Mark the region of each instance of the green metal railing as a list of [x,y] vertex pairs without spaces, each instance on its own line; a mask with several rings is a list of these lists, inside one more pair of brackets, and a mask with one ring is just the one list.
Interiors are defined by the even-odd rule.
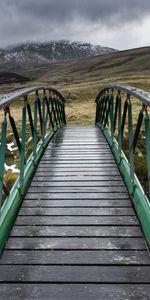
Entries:
[[[110,146],[127,187],[143,229],[148,244],[150,247],[150,203],[148,194],[150,195],[150,119],[148,111],[148,107],[150,106],[150,93],[144,91],[130,86],[112,85],[101,90],[96,99],[96,117],[95,124],[101,129],[107,140]],[[146,194],[135,172],[136,165],[137,161],[137,156],[135,161],[136,148],[141,135],[142,130],[143,138],[145,145],[145,161],[142,162],[147,170],[148,193]],[[127,147],[127,156],[124,152],[124,143],[125,135],[128,140]],[[136,114],[134,114],[134,103],[138,103],[140,99],[140,103],[136,108]],[[137,107],[139,112],[137,117]],[[126,136],[125,133],[125,127],[126,129]],[[136,124],[134,123],[136,118]],[[142,158],[138,158],[138,160]]]
[[[61,94],[51,87],[37,86],[39,87],[35,87],[22,89],[8,94],[0,98],[0,110],[2,122],[1,127],[0,158],[0,252],[1,252],[9,234],[12,225],[15,219],[23,198],[28,188],[38,164],[49,142],[58,129],[66,124],[65,111],[64,105],[65,101]],[[5,167],[7,144],[7,136],[10,131],[11,129],[12,136],[18,149],[19,155],[19,171],[18,178],[9,192],[4,180]],[[30,134],[30,139],[32,143],[29,157],[26,150],[27,146],[27,128],[28,126],[28,136]],[[21,124],[16,120],[15,122],[15,117],[19,113],[19,109],[22,111]],[[15,115],[14,117],[10,108],[17,102],[15,109]]]

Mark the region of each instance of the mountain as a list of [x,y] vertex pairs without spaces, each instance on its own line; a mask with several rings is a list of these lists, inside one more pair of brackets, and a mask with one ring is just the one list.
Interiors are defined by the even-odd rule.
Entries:
[[0,67],[1,71],[16,71],[21,68],[36,67],[43,66],[49,64],[79,59],[82,59],[101,54],[105,54],[110,53],[118,51],[117,50],[110,48],[97,45],[93,45],[88,43],[84,43],[64,41],[58,41],[54,42],[41,42],[31,43],[29,42],[4,49],[0,49]]

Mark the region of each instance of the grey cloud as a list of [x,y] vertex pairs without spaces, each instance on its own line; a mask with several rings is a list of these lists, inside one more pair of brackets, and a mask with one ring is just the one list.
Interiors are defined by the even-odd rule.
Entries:
[[[85,27],[100,26],[106,27],[108,29],[114,27],[115,29],[121,27],[126,24],[141,21],[150,14],[150,0],[92,0],[27,0],[0,0],[1,9],[0,10],[0,48],[2,43],[5,45],[25,40],[45,39],[54,39],[54,33],[56,39],[65,37],[72,39],[77,28],[80,23],[82,24],[81,32],[83,32]],[[80,38],[80,33],[79,35],[78,41]]]
[[150,14],[150,1],[148,0],[112,0],[76,0],[23,0],[6,0],[2,1],[2,5],[1,10],[5,6],[7,6],[19,13],[21,18],[21,14],[26,14],[31,16],[34,18],[48,18],[49,21],[54,20],[58,21],[62,20],[66,21],[72,19],[73,17],[77,17],[86,19],[90,21],[94,21],[101,20],[107,24],[109,20],[114,16],[118,18],[124,22],[131,19],[137,19],[138,16],[140,18],[144,15]]

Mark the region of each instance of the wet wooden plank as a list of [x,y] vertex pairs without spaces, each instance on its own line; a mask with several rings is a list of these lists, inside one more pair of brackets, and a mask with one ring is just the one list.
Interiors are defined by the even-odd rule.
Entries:
[[131,207],[131,203],[128,199],[112,200],[113,199],[105,200],[84,200],[86,199],[80,200],[79,199],[73,200],[66,200],[62,199],[58,200],[35,200],[28,200],[24,199],[22,206],[23,207],[65,207],[117,207]]
[[50,294],[51,299],[56,300],[71,300],[69,299],[75,300],[79,299],[86,300],[106,300],[110,299],[121,300],[133,300],[137,299],[141,300],[147,300],[147,297],[150,293],[150,285],[146,284],[87,284],[83,283],[83,284],[60,284],[41,283],[39,286],[39,283],[26,283],[28,284],[19,283],[19,285],[14,283],[7,283],[3,284],[0,284],[0,292],[2,299],[12,300],[13,299],[17,300],[20,299],[47,299]]
[[[81,185],[77,187],[67,186],[68,187],[63,186],[59,187],[59,190],[58,187],[51,187],[43,186],[45,187],[40,186],[32,187],[29,188],[29,193],[34,193],[34,194],[39,192],[40,193],[89,193],[87,192],[93,193],[91,192],[98,193],[112,193],[112,194],[116,192],[116,187],[109,187],[111,186],[103,187],[99,187],[97,183],[97,186],[91,187],[86,186],[81,186]],[[117,193],[125,193],[128,198],[128,194],[125,187],[119,186],[117,188]]]
[[75,236],[84,237],[141,237],[143,236],[139,226],[134,226],[130,227],[120,226],[115,227],[111,226],[58,226],[35,226],[31,225],[33,226],[14,226],[11,232],[10,236],[19,237],[17,236],[25,237],[29,236],[30,237],[62,237],[77,237]]
[[13,265],[9,266],[1,265],[0,279],[1,283],[3,281],[15,282],[13,281],[26,282],[53,282],[61,282],[65,283],[69,282],[86,283],[113,283],[115,277],[115,283],[150,283],[150,277],[149,266],[104,266],[42,266],[22,265],[24,266],[19,265],[17,266]]
[[[44,152],[43,158],[46,157],[48,157],[51,153],[51,158],[56,155],[59,154],[60,154],[60,156],[65,158],[67,159],[71,157],[82,157],[85,153],[85,157],[91,157],[93,160],[93,157],[97,157],[98,159],[104,154],[113,156],[112,155],[112,153],[109,147],[105,147],[93,148],[93,149],[89,147],[90,148],[84,148],[84,144],[83,147],[79,147],[79,150],[78,149],[77,147],[73,149],[71,149],[66,147],[66,148],[64,152],[62,148],[55,148],[55,146],[49,149],[47,147],[45,154]],[[76,144],[76,146],[78,142],[77,140]],[[80,150],[80,153],[79,151]]]
[[75,163],[72,161],[64,163],[60,162],[55,162],[55,161],[51,163],[47,163],[45,164],[41,163],[38,168],[38,170],[42,170],[41,171],[45,168],[47,170],[51,169],[52,167],[61,168],[67,168],[69,167],[73,169],[74,168],[94,168],[99,170],[100,171],[104,169],[104,167],[107,171],[107,169],[114,170],[118,170],[116,165],[114,164],[116,163],[110,164],[112,165],[105,163],[107,164],[96,163],[88,162],[88,161],[84,163],[83,161],[78,161],[80,162]]
[[[44,164],[49,164],[49,165],[53,163],[60,164],[68,164],[71,162],[74,164],[88,164],[89,161],[89,164],[99,164],[100,167],[101,163],[108,165],[108,166],[112,164],[113,162],[113,165],[116,165],[114,159],[113,161],[113,157],[112,153],[111,156],[109,153],[109,158],[107,153],[98,154],[97,156],[93,154],[92,156],[92,154],[89,156],[84,153],[81,155],[72,155],[68,156],[66,152],[66,156],[64,156],[60,154],[57,153],[57,156],[54,156],[48,153],[46,157],[45,155],[39,165]],[[104,155],[106,155],[105,158],[104,160]]]
[[48,219],[47,216],[18,216],[15,224],[18,225],[110,225],[114,226],[113,225],[119,226],[120,225],[127,226],[131,226],[138,225],[139,224],[137,219],[134,214],[134,216],[52,216]]
[[[107,177],[95,175],[91,176],[89,175],[91,174],[85,173],[84,175],[75,173],[71,176],[65,176],[65,174],[61,175],[63,176],[59,176],[56,174],[54,174],[48,177],[44,176],[37,176],[35,172],[35,174],[31,184],[35,182],[39,182],[40,181],[42,185],[41,186],[43,185],[43,182],[51,184],[51,182],[56,182],[60,181],[64,182],[68,182],[68,183],[77,181],[80,185],[80,182],[92,182],[93,184],[98,182],[100,186],[110,186],[110,182],[112,185],[112,186],[117,185],[117,186],[124,185],[124,183],[121,178],[120,175],[113,176],[109,175]],[[39,186],[39,183],[38,184]]]
[[121,186],[125,187],[125,185],[123,181],[121,180],[111,181],[111,183],[108,179],[108,181],[101,181],[95,177],[91,177],[86,180],[85,179],[84,177],[74,178],[71,177],[69,178],[62,179],[62,177],[56,178],[57,177],[53,178],[52,179],[52,180],[48,178],[45,180],[40,178],[34,178],[30,186],[31,187],[37,187],[39,186],[39,182],[40,180],[40,186],[43,187],[65,187],[78,187],[82,186],[87,187],[85,186],[92,187],[96,187],[98,186],[103,187],[107,186],[108,187],[112,186],[112,187],[116,186],[115,187]]
[[92,151],[88,150],[87,151],[83,150],[80,150],[80,154],[78,150],[71,151],[67,150],[65,152],[61,150],[54,151],[56,150],[50,151],[46,151],[46,152],[43,156],[43,158],[49,158],[49,156],[52,160],[53,158],[57,161],[56,159],[58,156],[67,160],[70,159],[74,160],[72,159],[76,158],[81,159],[83,157],[90,160],[91,158],[93,161],[93,158],[99,160],[99,158],[103,156],[103,158],[105,154],[110,155],[110,154],[112,155],[109,149],[107,150],[97,150]]
[[54,172],[53,172],[48,176],[44,176],[44,173],[41,175],[35,173],[33,180],[34,181],[43,181],[47,182],[52,181],[60,181],[61,178],[61,181],[67,181],[67,177],[68,179],[68,181],[79,181],[80,179],[83,180],[88,180],[95,181],[90,178],[100,179],[98,180],[104,183],[105,181],[108,186],[108,182],[112,181],[114,182],[119,181],[119,183],[121,179],[120,175],[114,175],[116,176],[111,175],[103,176],[103,174],[98,175],[94,173],[92,174],[89,172],[81,172],[77,173],[77,172],[72,173],[69,175],[65,173],[63,173],[60,175]]
[[78,170],[73,169],[75,170],[66,169],[58,170],[57,171],[54,167],[53,170],[49,171],[50,172],[44,171],[42,172],[37,170],[36,175],[36,176],[41,177],[48,177],[46,178],[53,176],[65,176],[63,177],[70,176],[103,176],[103,180],[105,180],[105,176],[107,181],[107,177],[110,176],[110,175],[115,177],[116,179],[118,175],[119,177],[119,172],[115,170],[109,171],[110,170],[99,171],[88,169],[87,171],[86,169],[82,170],[78,169]]
[[68,199],[78,199],[83,200],[83,199],[87,200],[87,199],[91,200],[98,199],[119,199],[117,200],[124,199],[128,199],[128,194],[126,193],[105,193],[99,193],[101,192],[94,193],[90,192],[88,193],[84,192],[80,193],[75,191],[74,193],[69,193],[71,192],[65,193],[60,192],[62,193],[56,192],[58,193],[52,193],[48,192],[48,193],[41,192],[36,193],[28,192],[26,196],[26,199],[47,199],[56,199],[56,200],[60,199],[60,198],[65,200]]
[[150,265],[150,261],[149,256],[147,250],[135,251],[131,250],[127,251],[123,250],[98,250],[94,251],[90,250],[72,250],[68,251],[64,250],[58,250],[52,251],[42,250],[5,250],[4,254],[0,260],[0,264],[10,264],[39,265],[39,264],[44,265],[113,265]]
[[89,149],[92,150],[90,149],[96,150],[96,149],[98,150],[101,146],[104,149],[109,149],[109,146],[105,143],[101,143],[93,145],[94,144],[88,145],[80,145],[80,146],[76,144],[74,145],[64,145],[56,143],[55,142],[55,146],[56,150],[57,148],[61,149],[65,151],[68,150],[72,151],[72,149],[78,149],[80,152],[80,149],[84,149],[83,148],[87,150],[88,149]]
[[121,216],[126,215],[130,216],[134,215],[134,211],[132,207],[125,208],[123,207],[119,208],[117,207],[113,208],[109,207],[100,208],[102,207],[95,208],[91,207],[91,208],[84,207],[86,208],[63,208],[65,207],[57,208],[59,207],[53,208],[54,207],[51,208],[47,207],[46,209],[41,207],[36,208],[32,207],[28,208],[22,207],[22,208],[19,213],[20,216],[27,215],[31,215],[35,216],[39,215],[44,216],[55,216],[59,215],[59,216],[63,215],[67,216],[68,215],[74,216],[78,215],[87,216],[96,216],[100,215],[104,216],[105,215],[110,216],[114,215],[117,216],[117,215]]
[[89,249],[114,250],[147,250],[146,245],[144,239],[139,237],[138,238],[124,237],[118,237],[116,238],[112,237],[104,238],[106,237],[99,238],[101,237],[93,238],[95,237],[84,238],[80,237],[80,238],[76,237],[72,238],[70,237],[66,237],[62,238],[54,237],[49,238],[45,237],[10,237],[7,244],[6,245],[6,249],[46,249],[50,250],[55,249]]
[[87,157],[87,156],[92,158],[92,157],[96,155],[97,157],[100,154],[107,154],[111,153],[109,148],[107,149],[80,149],[80,153],[78,150],[79,149],[66,149],[64,152],[63,149],[56,148],[58,149],[55,149],[53,146],[53,149],[48,149],[47,147],[45,154],[44,153],[43,158],[46,157],[50,157],[48,156],[52,157],[50,158],[58,156],[66,158],[71,157],[79,157],[83,156]]

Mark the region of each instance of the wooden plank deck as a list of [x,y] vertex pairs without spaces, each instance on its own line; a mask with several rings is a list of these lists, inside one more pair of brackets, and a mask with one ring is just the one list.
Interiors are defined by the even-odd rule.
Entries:
[[60,130],[49,145],[40,163],[16,220],[0,262],[0,299],[38,299],[67,300],[86,299],[103,300],[148,299],[150,294],[150,256],[137,219],[125,186],[108,145],[99,129],[93,126],[86,127],[75,126],[77,127],[67,127]]

